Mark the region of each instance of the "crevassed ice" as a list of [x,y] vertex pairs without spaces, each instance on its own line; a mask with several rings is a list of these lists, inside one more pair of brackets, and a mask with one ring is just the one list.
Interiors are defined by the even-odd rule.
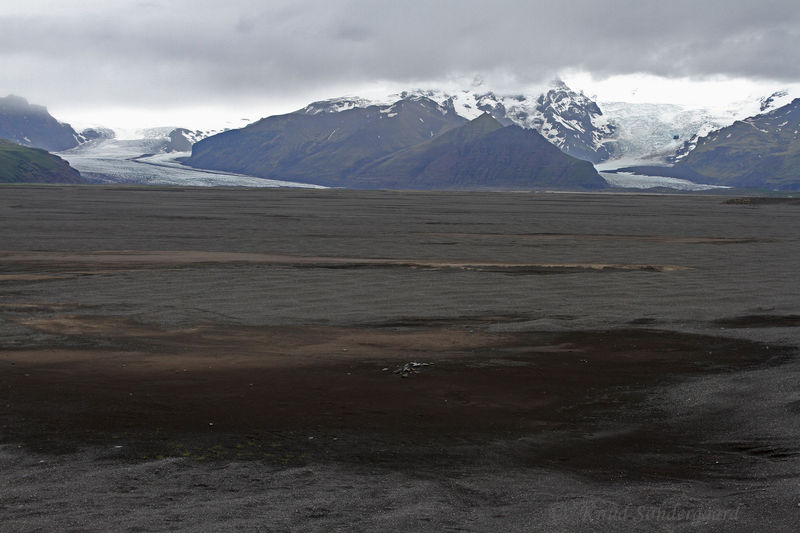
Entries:
[[158,153],[145,157],[138,157],[142,154],[148,153],[148,148],[152,148],[152,142],[146,139],[134,140],[122,140],[112,139],[99,142],[88,143],[58,154],[75,168],[89,177],[107,183],[196,186],[282,187],[325,188],[316,185],[265,179],[238,174],[196,169],[182,165],[177,159],[189,156],[191,152]]

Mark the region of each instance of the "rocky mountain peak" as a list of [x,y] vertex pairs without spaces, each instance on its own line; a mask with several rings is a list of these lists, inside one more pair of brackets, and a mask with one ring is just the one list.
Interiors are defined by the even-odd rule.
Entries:
[[312,103],[297,111],[295,113],[310,115],[314,115],[322,113],[335,113],[356,108],[364,108],[374,104],[370,100],[363,98],[352,96],[341,97],[318,101]]
[[569,88],[562,80],[555,80],[551,89],[539,96],[536,101],[535,113],[531,121],[531,126],[567,154],[596,163],[609,158],[613,154],[611,141],[617,127],[605,118],[597,103],[590,98]]
[[783,105],[783,100],[787,99],[789,95],[787,90],[780,90],[782,91],[777,91],[766,97],[762,97],[760,100],[760,111],[764,112],[770,109]]
[[603,114],[596,102],[582,93],[575,92],[560,80],[555,80],[548,91],[536,95],[514,94],[501,94],[491,91],[477,91],[478,87],[453,93],[432,89],[419,89],[403,92],[400,96],[417,95],[433,99],[441,106],[467,119],[473,119],[485,112],[503,125],[517,125],[526,129],[534,129],[567,154],[594,162],[605,160],[612,155],[612,139],[616,128]]

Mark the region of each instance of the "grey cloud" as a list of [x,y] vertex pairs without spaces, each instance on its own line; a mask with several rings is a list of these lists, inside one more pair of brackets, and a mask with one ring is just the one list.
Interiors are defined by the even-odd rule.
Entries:
[[741,76],[800,82],[800,5],[794,0],[732,1],[674,0],[670,2],[578,0],[560,2],[495,0],[491,2],[469,0],[428,2],[369,0],[347,0],[262,2],[234,0],[211,2],[175,1],[132,4],[126,9],[111,3],[92,8],[75,7],[72,16],[48,16],[47,12],[0,17],[0,51],[8,93],[44,82],[58,86],[53,98],[90,98],[111,101],[156,99],[163,104],[292,92],[304,89],[381,80],[401,83],[479,73],[504,75],[521,80],[543,80],[566,68],[582,69],[601,75],[644,72],[667,76]]
[[364,26],[359,26],[347,24],[340,27],[334,31],[333,36],[334,38],[358,42],[362,42],[370,40],[373,36],[371,30]]

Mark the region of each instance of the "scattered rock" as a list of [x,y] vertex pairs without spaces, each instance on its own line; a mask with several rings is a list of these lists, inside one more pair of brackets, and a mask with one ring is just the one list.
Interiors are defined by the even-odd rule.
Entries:
[[405,378],[417,373],[417,368],[428,366],[433,366],[429,363],[415,362],[408,362],[401,366],[396,369],[393,373],[395,374],[399,374],[401,378]]

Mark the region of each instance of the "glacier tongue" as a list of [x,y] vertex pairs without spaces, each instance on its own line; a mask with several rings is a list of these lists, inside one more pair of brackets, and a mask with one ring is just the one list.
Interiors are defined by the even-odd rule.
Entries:
[[729,118],[704,109],[687,110],[680,106],[669,104],[636,104],[620,102],[602,102],[602,106],[610,120],[616,125],[616,131],[614,152],[615,158],[634,159],[646,159],[656,157],[663,159],[673,154],[687,141],[700,132],[707,132],[726,124]]
[[321,188],[315,185],[278,181],[224,172],[200,170],[182,165],[179,159],[189,156],[191,152],[174,152],[170,153],[158,152],[164,140],[157,129],[150,129],[146,134],[151,136],[135,140],[105,139],[85,143],[77,147],[58,154],[86,177],[97,183],[164,185],[197,186],[288,187]]

